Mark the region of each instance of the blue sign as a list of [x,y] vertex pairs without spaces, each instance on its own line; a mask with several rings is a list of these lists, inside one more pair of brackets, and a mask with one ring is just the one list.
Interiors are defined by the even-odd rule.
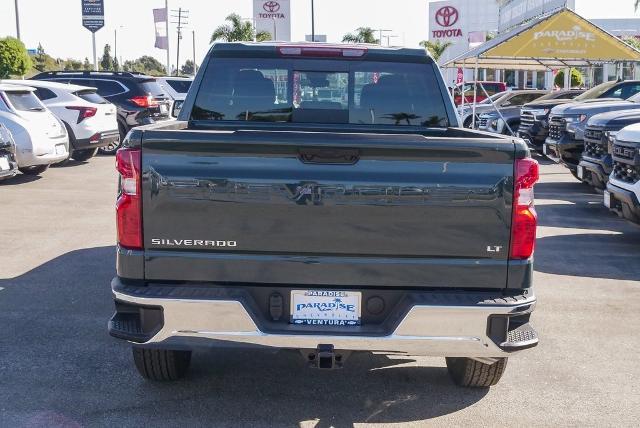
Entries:
[[31,55],[36,55],[37,53],[37,49],[27,49],[28,54]]
[[94,33],[104,26],[104,0],[81,0],[82,10],[82,25],[89,30]]

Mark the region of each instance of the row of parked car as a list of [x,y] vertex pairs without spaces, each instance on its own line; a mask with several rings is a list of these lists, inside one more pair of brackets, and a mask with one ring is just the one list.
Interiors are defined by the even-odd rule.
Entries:
[[170,77],[157,78],[137,73],[121,72],[74,72],[57,71],[41,73],[28,80],[0,80],[0,180],[15,176],[20,170],[23,174],[40,175],[52,165],[65,163],[70,159],[85,162],[100,152],[104,154],[114,154],[127,133],[131,128],[172,118],[172,109],[179,108],[191,84],[192,78]]
[[576,178],[603,193],[604,203],[611,211],[635,223],[640,223],[640,81],[633,80],[604,82],[588,91],[579,90],[555,91],[550,93],[536,90],[521,90],[498,93],[476,104],[474,121],[472,106],[458,107],[466,127],[475,122],[475,128],[492,132],[516,135],[524,139],[532,149],[539,151],[552,160],[566,166]]

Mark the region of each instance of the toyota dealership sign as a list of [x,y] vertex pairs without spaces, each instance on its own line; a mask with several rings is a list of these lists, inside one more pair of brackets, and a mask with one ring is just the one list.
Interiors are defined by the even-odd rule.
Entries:
[[271,34],[272,40],[291,41],[290,0],[254,0],[253,5],[253,14],[257,31],[265,31]]
[[436,27],[431,30],[431,36],[434,38],[443,38],[462,37],[462,31],[460,28],[456,28],[455,25],[459,21],[460,13],[457,8],[447,5],[448,6],[443,6],[436,10],[434,17]]

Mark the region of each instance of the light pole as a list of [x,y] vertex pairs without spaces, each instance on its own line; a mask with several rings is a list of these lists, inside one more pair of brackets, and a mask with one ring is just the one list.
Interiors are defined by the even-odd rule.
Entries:
[[[125,27],[121,25],[114,28],[114,58],[117,62],[118,60],[118,68],[122,67],[121,61],[118,59],[117,50],[117,32],[118,28],[125,28]],[[120,71],[118,70],[113,70],[116,71]]]
[[315,42],[315,23],[314,4],[314,0],[311,0],[311,41],[314,42]]
[[273,26],[273,35],[274,41],[277,41],[277,31],[276,20],[273,16],[272,18]]
[[21,40],[20,28],[19,19],[19,11],[18,0],[15,0],[15,11],[16,27],[16,31],[17,39]]

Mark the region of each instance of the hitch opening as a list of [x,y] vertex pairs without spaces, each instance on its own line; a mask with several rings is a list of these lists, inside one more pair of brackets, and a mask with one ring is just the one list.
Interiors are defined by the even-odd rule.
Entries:
[[327,370],[343,368],[344,359],[346,359],[344,355],[340,353],[336,353],[332,344],[319,344],[315,351],[306,352],[307,361],[310,367]]

